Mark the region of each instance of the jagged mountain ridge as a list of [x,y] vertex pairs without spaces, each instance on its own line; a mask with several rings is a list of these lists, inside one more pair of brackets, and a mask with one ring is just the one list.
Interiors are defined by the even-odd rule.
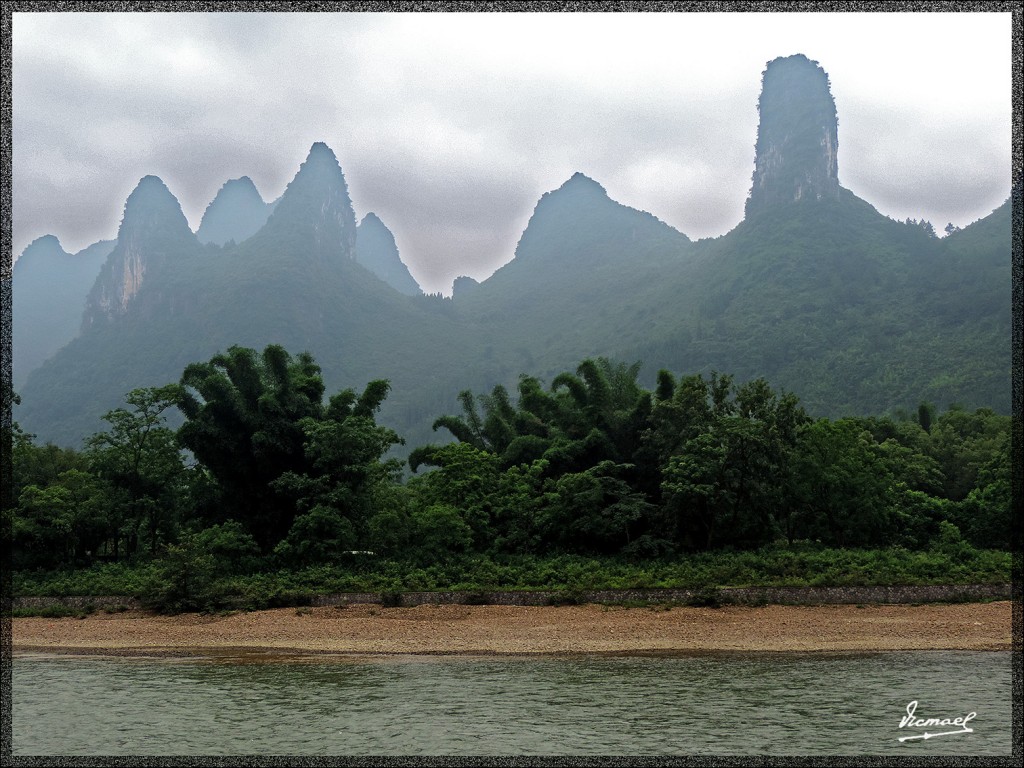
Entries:
[[[97,316],[72,343],[30,375],[18,419],[41,438],[71,443],[103,426],[98,417],[118,404],[129,389],[177,380],[187,363],[206,359],[236,343],[259,348],[275,342],[294,352],[310,350],[317,356],[329,384],[335,388],[388,375],[388,362],[396,355],[423,368],[426,353],[455,369],[443,351],[447,339],[459,347],[461,331],[446,320],[444,300],[402,296],[354,260],[354,218],[343,175],[331,151],[315,145],[264,227],[248,240],[211,251],[180,231],[177,216],[166,199],[162,201],[171,224],[162,228],[165,238],[154,242],[150,218],[139,218],[139,201],[152,202],[147,195],[129,197],[118,241],[94,287],[90,311]],[[414,386],[402,377],[387,405],[399,414],[409,407],[409,392],[433,392],[438,385],[425,376]],[[308,202],[314,196],[325,200],[311,215]],[[129,288],[118,291],[114,276],[125,276]],[[146,180],[146,189],[156,189],[154,180]]]
[[743,380],[763,375],[775,385],[797,393],[810,412],[830,416],[882,413],[895,408],[913,410],[922,399],[944,406],[955,402],[1009,412],[1010,328],[1010,224],[1006,204],[978,225],[995,231],[1003,249],[986,262],[974,248],[969,262],[956,255],[957,239],[938,240],[919,227],[890,220],[844,189],[839,199],[792,205],[780,212],[750,216],[727,236],[697,244],[688,283],[667,279],[648,293],[651,305],[663,306],[672,299],[687,310],[677,321],[630,349],[616,348],[615,354],[687,371],[728,371]]
[[[549,378],[589,355],[605,354],[627,362],[642,359],[650,381],[655,370],[735,372],[740,379],[761,375],[799,395],[814,414],[879,413],[895,407],[914,407],[922,399],[1009,410],[1009,206],[941,242],[916,226],[891,221],[836,183],[837,194],[787,193],[753,209],[736,229],[722,237],[695,243],[651,215],[610,200],[600,184],[580,174],[541,198],[509,264],[452,300],[398,294],[358,263],[353,210],[339,165],[327,146],[315,146],[265,226],[248,240],[193,259],[171,259],[154,290],[175,301],[142,302],[142,289],[116,323],[80,337],[33,375],[16,418],[42,437],[71,442],[101,425],[97,418],[130,388],[175,381],[185,365],[236,343],[259,348],[271,342],[312,352],[324,368],[329,389],[361,385],[371,378],[390,378],[393,389],[381,416],[415,446],[431,438],[429,425],[439,414],[456,411],[459,389],[488,390],[497,382],[513,387],[520,372]],[[816,129],[803,144],[788,144],[787,155],[807,165],[781,164],[788,178],[815,178],[836,163]],[[755,163],[755,175],[766,168],[765,189],[780,188],[769,165]],[[956,314],[951,304],[975,307],[969,318]]]

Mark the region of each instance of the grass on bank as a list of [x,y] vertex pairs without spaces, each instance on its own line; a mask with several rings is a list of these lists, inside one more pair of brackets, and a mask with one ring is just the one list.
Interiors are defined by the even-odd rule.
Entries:
[[242,573],[225,573],[207,558],[190,561],[159,559],[133,564],[103,564],[80,570],[13,574],[14,596],[128,596],[140,598],[147,607],[172,612],[181,610],[254,609],[308,605],[316,595],[352,592],[377,593],[400,601],[402,591],[456,591],[483,599],[483,592],[501,590],[557,590],[568,599],[584,591],[659,588],[702,590],[711,593],[723,587],[826,587],[977,584],[1006,583],[1011,580],[1011,553],[998,550],[978,550],[965,545],[918,552],[899,548],[879,550],[829,549],[809,543],[791,546],[777,545],[756,551],[704,553],[644,562],[563,555],[551,557],[518,556],[492,560],[476,556],[418,568],[403,562],[362,557],[349,562],[288,571],[259,566]]

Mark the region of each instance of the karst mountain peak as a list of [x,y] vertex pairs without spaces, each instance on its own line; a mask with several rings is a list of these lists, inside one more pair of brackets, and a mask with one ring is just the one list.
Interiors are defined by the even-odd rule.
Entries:
[[345,178],[336,156],[327,144],[318,141],[313,144],[305,160],[277,203],[272,214],[258,236],[277,239],[299,237],[308,241],[309,254],[322,259],[353,258],[355,253],[356,221]]
[[159,177],[154,175],[147,175],[142,178],[128,197],[125,205],[123,218],[118,233],[119,240],[123,235],[151,232],[155,229],[190,229],[178,200]]
[[82,322],[83,330],[125,314],[131,302],[153,271],[161,268],[166,260],[177,258],[197,247],[198,243],[183,213],[179,202],[159,177],[149,174],[141,179],[127,199],[115,246],[106,260],[88,296]]
[[802,54],[776,58],[768,63],[763,75],[761,92],[758,104],[759,120],[752,187],[746,206],[747,216],[758,211],[805,200],[838,199],[840,194],[838,175],[838,120],[828,76],[822,67]]

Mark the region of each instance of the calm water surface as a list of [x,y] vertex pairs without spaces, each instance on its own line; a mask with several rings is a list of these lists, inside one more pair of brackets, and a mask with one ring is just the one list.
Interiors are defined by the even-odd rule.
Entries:
[[[1011,748],[1011,661],[1010,652],[911,652],[875,654],[737,654],[652,658],[630,657],[515,658],[473,657],[401,657],[235,663],[224,661],[42,656],[16,656],[12,667],[13,747],[14,755],[237,755],[246,754],[343,755],[590,754],[595,755],[798,754],[1008,755]],[[971,732],[899,743],[899,737],[953,728],[899,728],[909,702],[917,700],[917,716],[953,718],[976,712]]]

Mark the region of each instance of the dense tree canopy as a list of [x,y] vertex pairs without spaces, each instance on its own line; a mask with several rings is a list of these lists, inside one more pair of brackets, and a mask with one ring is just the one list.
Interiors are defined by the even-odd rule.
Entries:
[[[463,413],[437,417],[433,428],[448,431],[453,441],[417,447],[408,458],[413,475],[404,479],[401,462],[387,455],[403,439],[375,419],[391,388],[383,379],[327,397],[319,368],[311,356],[269,346],[260,353],[240,346],[186,368],[178,384],[131,391],[124,406],[105,414],[108,429],[93,436],[82,453],[35,443],[14,427],[15,565],[19,568],[81,567],[97,560],[164,558],[166,601],[184,605],[180,585],[248,569],[354,564],[363,556],[382,557],[423,568],[465,557],[588,555],[646,559],[720,549],[749,549],[808,540],[839,548],[1009,547],[1010,524],[1010,420],[989,410],[937,409],[925,403],[914,416],[810,419],[792,394],[774,391],[763,378],[739,384],[730,375],[659,375],[653,392],[638,384],[640,367],[596,357],[544,383],[534,376],[521,375],[515,398],[501,385],[479,396],[466,389],[459,397]],[[185,417],[176,432],[165,421],[175,406]]]

